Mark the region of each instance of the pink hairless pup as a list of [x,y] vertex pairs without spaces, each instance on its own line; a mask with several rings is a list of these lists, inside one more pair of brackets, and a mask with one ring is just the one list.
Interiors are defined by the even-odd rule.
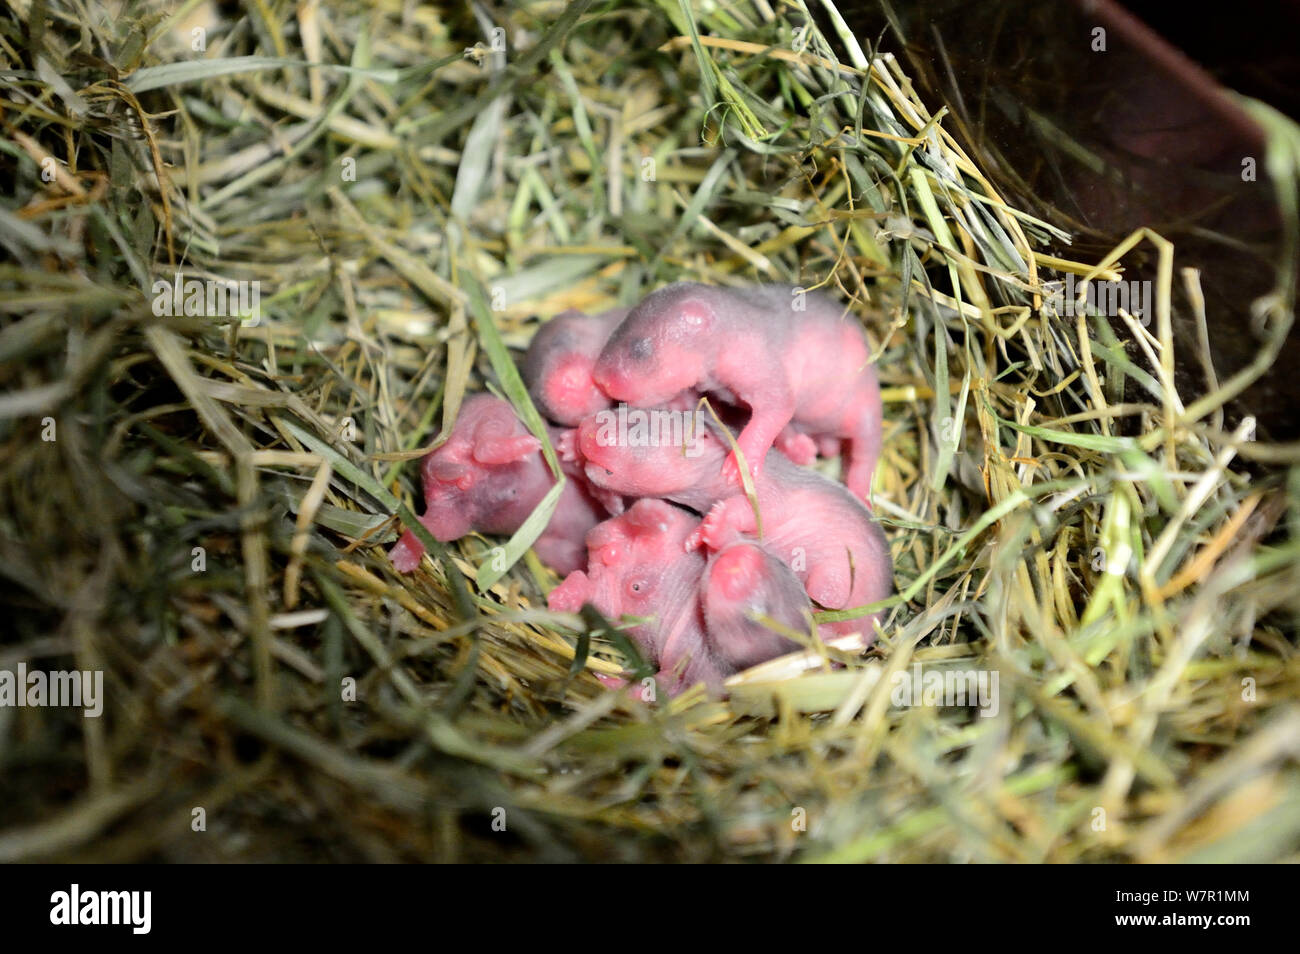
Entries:
[[522,362],[521,374],[535,405],[547,419],[564,426],[573,426],[584,417],[610,405],[610,398],[597,388],[591,376],[595,362],[610,334],[628,313],[626,308],[612,310],[593,316],[571,309],[552,318],[536,331]]
[[782,633],[780,627],[797,632],[807,632],[813,608],[802,585],[789,567],[764,547],[754,542],[738,542],[724,548],[711,559],[703,586],[703,605],[709,646],[725,676],[801,648]]
[[[753,473],[757,473],[778,436],[791,422],[814,443],[843,439],[845,446],[845,483],[860,500],[867,500],[873,471],[881,451],[881,395],[862,327],[827,295],[779,285],[729,289],[679,282],[653,292],[632,309],[607,340],[593,370],[594,381],[607,396],[641,408],[662,406],[685,389],[694,389],[749,408],[750,416],[736,440]],[[734,454],[724,464],[728,480],[740,487]]]
[[643,498],[622,515],[600,524],[588,534],[589,570],[572,572],[547,600],[552,610],[576,612],[588,602],[611,619],[623,614],[646,619],[627,631],[658,670],[656,680],[670,696],[702,680],[715,695],[727,676],[800,647],[780,630],[806,631],[812,608],[802,585],[787,566],[757,543],[739,543],[726,547],[706,563],[698,550],[686,550],[684,541],[698,526],[697,518],[663,501]]
[[587,602],[612,620],[623,614],[649,618],[627,631],[658,671],[656,679],[671,696],[700,680],[717,689],[723,674],[707,647],[700,589],[706,562],[702,553],[685,549],[684,540],[699,527],[699,518],[662,500],[645,499],[637,501],[623,514],[599,524],[587,534],[588,571],[575,571],[550,593],[547,604],[554,611],[576,612]]
[[[465,399],[449,439],[424,458],[421,467],[426,510],[419,520],[438,541],[452,541],[473,532],[507,535],[517,531],[555,482],[542,454],[540,441],[527,430],[507,401],[481,393]],[[568,479],[548,527],[533,545],[540,559],[559,573],[566,574],[585,565],[585,533],[605,517],[605,511],[589,491],[579,467],[571,463],[564,468]],[[396,570],[406,573],[416,569],[425,548],[409,529],[389,553]],[[562,433],[552,428],[550,435],[554,444]]]

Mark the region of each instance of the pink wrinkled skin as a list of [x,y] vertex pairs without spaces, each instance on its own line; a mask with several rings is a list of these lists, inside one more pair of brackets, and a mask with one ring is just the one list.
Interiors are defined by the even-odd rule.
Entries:
[[[762,543],[792,569],[810,597],[827,610],[853,608],[886,598],[892,587],[892,562],[884,535],[864,505],[841,485],[809,469],[797,467],[776,451],[771,451],[754,482],[762,523]],[[719,550],[740,538],[758,538],[758,527],[749,499],[736,491],[720,470],[729,448],[718,429],[706,426],[687,446],[634,446],[608,442],[594,416],[579,424],[575,444],[589,482],[609,493],[666,499],[706,514],[698,529],[687,538],[687,545]],[[826,636],[862,631],[869,640],[872,632],[869,618],[821,624],[820,631]]]
[[[650,618],[627,631],[658,670],[656,681],[671,696],[702,680],[712,695],[720,695],[726,677],[800,646],[771,625],[807,633],[813,607],[803,587],[791,569],[760,544],[742,541],[726,547],[706,563],[697,550],[686,550],[683,543],[699,524],[688,512],[649,497],[635,503],[625,514],[602,523],[588,534],[589,570],[573,572],[550,595],[548,603],[553,611],[576,612],[588,602],[611,619],[623,615]],[[601,680],[611,688],[619,688],[625,681],[608,677]]]
[[[471,532],[506,535],[516,532],[555,482],[540,451],[541,445],[516,416],[509,403],[492,395],[480,394],[466,398],[449,439],[423,459],[421,470],[426,507],[420,521],[438,541],[453,541]],[[533,546],[541,560],[563,575],[585,565],[585,534],[605,516],[605,511],[588,489],[577,463],[564,467],[568,480],[549,525]],[[407,574],[417,567],[425,549],[412,532],[406,531],[389,553],[396,570]],[[561,440],[561,432],[552,428],[550,435],[553,443]]]
[[698,527],[698,518],[662,500],[641,499],[621,515],[599,524],[587,534],[588,570],[571,572],[549,595],[548,606],[556,612],[576,612],[588,602],[611,620],[623,614],[651,618],[627,630],[650,662],[658,668],[657,681],[670,696],[701,680],[716,690],[721,684],[723,672],[706,643],[701,588],[706,562],[702,553],[685,549],[684,542]]
[[[521,366],[521,375],[538,410],[551,422],[566,428],[574,427],[584,418],[615,403],[596,384],[593,377],[595,363],[610,335],[630,311],[621,307],[592,316],[571,309],[553,317],[535,332]],[[803,432],[796,424],[785,426],[776,439],[774,445],[800,466],[810,464],[818,456],[837,456],[840,452],[840,439],[824,435],[815,437]],[[742,427],[749,412],[716,399],[712,402],[728,426]],[[664,405],[679,410],[694,410],[702,394],[689,388]]]
[[[752,414],[736,440],[752,472],[757,472],[780,435],[791,423],[815,445],[823,438],[845,443],[845,484],[860,500],[867,501],[873,471],[881,450],[882,424],[880,391],[862,328],[828,296],[813,292],[798,294],[792,286],[763,286],[747,289],[725,289],[680,282],[650,293],[609,336],[592,372],[597,386],[612,399],[643,408],[662,406],[685,389],[694,389],[749,408]],[[737,488],[739,471],[733,454],[724,463],[727,476]],[[806,457],[811,445],[799,440],[793,456]]]
[[567,427],[575,425],[582,418],[610,405],[611,401],[595,384],[592,373],[596,359],[610,334],[627,313],[627,309],[615,309],[593,316],[572,309],[553,317],[536,331],[522,362],[521,373],[534,404],[543,415],[553,422]]
[[798,644],[764,622],[764,618],[796,632],[807,632],[812,611],[811,602],[801,583],[788,566],[759,543],[737,542],[719,551],[710,561],[703,588],[703,605],[709,644],[725,676],[801,648]]

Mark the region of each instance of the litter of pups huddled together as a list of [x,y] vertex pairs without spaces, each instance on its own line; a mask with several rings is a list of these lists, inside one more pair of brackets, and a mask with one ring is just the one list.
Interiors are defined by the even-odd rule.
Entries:
[[[848,609],[883,600],[892,589],[892,565],[886,540],[869,509],[870,480],[881,451],[881,397],[862,327],[828,296],[785,285],[729,289],[681,282],[652,292],[635,307],[592,316],[569,310],[539,328],[522,363],[522,375],[534,404],[545,417],[567,481],[549,524],[533,546],[541,560],[566,578],[548,596],[551,610],[576,612],[589,602],[607,618],[640,617],[626,632],[657,669],[657,685],[671,696],[702,680],[715,695],[735,672],[800,648],[788,633],[809,631],[813,609]],[[441,542],[473,533],[513,534],[555,483],[536,439],[501,398],[481,393],[465,400],[450,437],[421,462],[426,511],[419,521]],[[874,635],[871,616],[818,625],[822,639],[862,632],[864,648]],[[389,554],[399,572],[416,568],[425,549],[408,530]],[[808,467],[816,457],[843,454],[844,485]],[[749,469],[754,501],[745,492],[739,460]]]

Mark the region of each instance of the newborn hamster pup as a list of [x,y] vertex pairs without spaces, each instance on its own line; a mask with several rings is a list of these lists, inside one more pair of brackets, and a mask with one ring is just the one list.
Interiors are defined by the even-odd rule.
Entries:
[[[756,473],[783,429],[792,422],[808,437],[845,440],[845,485],[865,502],[881,447],[881,395],[862,326],[826,295],[783,285],[730,289],[680,282],[653,292],[633,308],[609,337],[594,367],[595,382],[608,397],[639,407],[661,406],[687,388],[709,393],[724,401],[746,405],[751,414],[736,440],[752,471]],[[735,456],[726,460],[726,475],[739,487]]]
[[[472,532],[507,535],[516,532],[555,482],[541,452],[541,443],[523,425],[508,402],[491,395],[479,394],[465,399],[449,439],[422,460],[421,471],[426,508],[419,520],[439,542],[453,541]],[[541,560],[563,575],[585,564],[584,534],[602,519],[606,512],[587,489],[585,479],[576,463],[564,467],[568,480],[546,529],[533,546]],[[424,552],[424,545],[408,529],[389,553],[398,572],[413,572]],[[559,441],[561,432],[551,428],[551,441]]]
[[701,680],[716,688],[723,677],[706,644],[700,587],[706,565],[702,553],[685,549],[684,542],[698,527],[700,519],[662,500],[641,499],[624,513],[597,526],[587,534],[588,570],[573,572],[549,594],[548,605],[553,611],[576,612],[588,602],[611,620],[625,614],[649,619],[626,630],[658,671],[657,680],[671,695]]
[[592,375],[595,362],[609,335],[627,313],[628,309],[615,309],[593,316],[572,309],[553,317],[536,331],[522,362],[522,377],[537,408],[547,419],[564,426],[572,426],[587,415],[609,406],[612,401],[595,385]]
[[812,610],[811,603],[802,585],[788,566],[762,546],[751,542],[738,542],[719,551],[710,562],[704,585],[703,602],[707,632],[712,651],[726,676],[800,648],[798,644],[763,622],[764,618],[795,632],[807,632]]

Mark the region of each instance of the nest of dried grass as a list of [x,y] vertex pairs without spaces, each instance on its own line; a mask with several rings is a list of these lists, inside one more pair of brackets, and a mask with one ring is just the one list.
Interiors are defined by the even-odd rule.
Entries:
[[[1297,453],[1223,428],[1221,407],[1270,362],[1292,321],[1296,275],[1286,267],[1256,311],[1269,343],[1255,366],[1187,403],[1174,391],[1170,312],[1175,284],[1195,303],[1196,275],[1178,272],[1176,248],[1146,233],[1162,264],[1151,315],[1066,315],[1052,281],[1121,278],[1126,247],[1099,263],[1065,261],[1066,234],[1006,204],[887,51],[863,50],[843,27],[844,64],[797,4],[539,4],[495,10],[371,3],[258,5],[243,17],[207,3],[81,6],[16,0],[0,20],[4,264],[0,266],[0,584],[13,624],[0,640],[0,665],[104,671],[105,714],[0,707],[0,859],[338,859],[1262,860],[1294,857],[1300,842],[1300,677],[1294,621],[1300,578]],[[677,278],[717,283],[787,281],[830,288],[860,316],[877,351],[888,422],[875,502],[891,541],[898,585],[871,653],[814,652],[745,674],[724,703],[694,692],[653,707],[630,702],[592,678],[624,664],[610,633],[546,613],[544,594],[556,581],[523,546],[472,537],[442,549],[409,579],[392,572],[384,553],[418,496],[414,461],[453,419],[465,390],[493,386],[520,402],[511,364],[543,315],[610,307]],[[182,278],[260,282],[260,321],[157,314],[155,283]],[[917,667],[998,674],[997,710],[893,703],[893,688]],[[1300,133],[1261,109],[1271,133],[1269,165],[1294,243]]]

